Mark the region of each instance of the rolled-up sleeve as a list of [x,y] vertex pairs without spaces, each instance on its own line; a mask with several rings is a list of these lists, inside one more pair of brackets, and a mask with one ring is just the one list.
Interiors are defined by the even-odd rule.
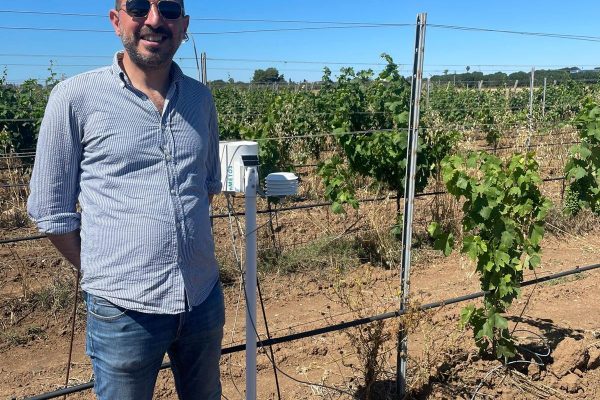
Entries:
[[27,205],[29,217],[34,221],[41,232],[49,234],[65,234],[79,229],[81,217],[76,208],[79,193],[80,163],[82,156],[82,140],[81,129],[72,100],[62,85],[58,84],[53,90],[49,99],[41,126],[37,145],[35,162],[30,183],[30,194]]
[[219,136],[217,112],[213,101],[211,104],[211,110],[209,122],[209,144],[207,161],[206,165],[207,171],[207,188],[208,194],[218,194],[221,190],[221,175],[219,155]]

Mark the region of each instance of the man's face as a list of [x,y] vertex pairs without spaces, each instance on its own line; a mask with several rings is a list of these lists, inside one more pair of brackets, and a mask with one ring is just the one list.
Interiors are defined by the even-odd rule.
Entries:
[[157,0],[151,0],[152,5],[147,16],[138,18],[128,15],[125,9],[127,1],[122,1],[120,10],[112,10],[109,15],[116,34],[120,36],[126,51],[132,61],[142,69],[157,69],[169,64],[184,38],[189,24],[189,16],[183,16],[177,19],[166,19],[160,13],[157,6]]

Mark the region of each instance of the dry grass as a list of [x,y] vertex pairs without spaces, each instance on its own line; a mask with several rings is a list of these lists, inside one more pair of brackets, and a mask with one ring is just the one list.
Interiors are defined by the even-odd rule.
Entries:
[[26,206],[28,194],[28,188],[21,185],[28,183],[29,179],[29,171],[25,170],[20,166],[24,160],[8,155],[0,161],[0,168],[3,168],[0,175],[0,181],[3,186],[0,193],[0,228],[7,229],[12,229],[25,227],[31,225],[26,210]]

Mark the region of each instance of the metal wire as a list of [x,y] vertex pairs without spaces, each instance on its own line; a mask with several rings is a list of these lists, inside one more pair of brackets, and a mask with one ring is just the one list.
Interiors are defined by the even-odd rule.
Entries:
[[[214,35],[233,35],[238,34],[261,33],[289,32],[302,31],[338,30],[353,29],[375,29],[399,27],[410,27],[412,24],[379,25],[373,24],[362,24],[360,25],[338,25],[311,27],[285,28],[261,29],[253,29],[229,31],[219,31],[190,32],[191,34],[200,36],[201,35],[211,36]],[[0,26],[0,30],[34,31],[39,32],[63,32],[86,33],[114,33],[114,30],[85,28],[70,28],[48,27],[16,26]]]
[[[347,21],[325,21],[303,20],[252,19],[216,18],[192,18],[196,20],[207,21],[236,22],[291,23],[314,24],[332,24],[344,26],[345,24],[349,28],[366,27],[414,27],[414,23],[367,22]],[[475,27],[440,24],[433,24],[429,23],[428,26],[432,28],[466,31],[511,34],[525,36],[532,36],[574,40],[591,41],[596,42],[600,41],[600,36],[583,35],[545,32],[517,31],[513,30]],[[50,12],[42,11],[20,10],[11,10],[3,9],[0,13],[25,14],[66,16],[89,17],[105,17],[105,15],[85,13]],[[307,28],[297,28],[301,30]]]

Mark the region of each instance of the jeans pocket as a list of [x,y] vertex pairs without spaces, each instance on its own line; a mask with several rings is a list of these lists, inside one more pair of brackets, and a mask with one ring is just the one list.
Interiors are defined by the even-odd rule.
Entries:
[[88,294],[87,299],[87,310],[90,315],[97,319],[104,321],[115,321],[122,317],[126,314],[127,310],[114,304],[103,298]]

